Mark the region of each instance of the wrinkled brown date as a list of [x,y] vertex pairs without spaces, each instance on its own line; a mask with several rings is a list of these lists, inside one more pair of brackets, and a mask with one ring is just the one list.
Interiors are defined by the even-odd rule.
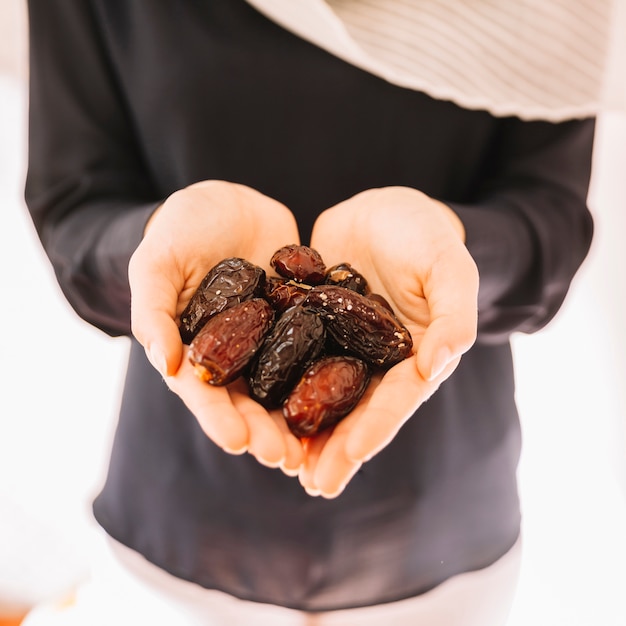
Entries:
[[347,352],[361,358],[370,364],[386,368],[393,366],[410,355],[413,343],[409,332],[394,314],[376,301],[346,288],[333,285],[322,285],[311,288],[303,304],[318,312],[323,317],[328,332],[337,344]]
[[183,342],[188,344],[212,316],[254,296],[261,296],[266,277],[265,272],[262,268],[240,258],[232,257],[223,260],[212,268],[205,276],[181,315],[180,322],[180,332]]
[[330,356],[316,361],[309,367],[288,397],[283,405],[283,414],[292,433],[298,437],[311,437],[325,429],[334,425],[346,416],[356,405],[366,390],[370,377],[367,365],[358,358],[346,356]]
[[217,386],[228,384],[241,375],[260,347],[271,327],[274,317],[273,309],[264,299],[254,298],[237,304],[211,317],[191,342],[188,355],[189,359],[194,366],[196,373],[201,380]]
[[291,307],[301,303],[306,297],[309,287],[303,284],[284,278],[271,276],[267,278],[265,285],[265,296],[275,310],[280,313],[284,312]]
[[348,263],[341,263],[328,269],[326,275],[324,283],[341,286],[352,290],[364,295],[369,294],[369,286],[366,279]]
[[319,355],[324,345],[325,330],[322,319],[315,313],[299,305],[287,310],[278,320],[260,350],[249,375],[249,387],[251,396],[266,408],[278,408],[290,392],[310,362]]
[[311,285],[315,285],[323,282],[326,275],[326,266],[321,256],[316,250],[304,245],[292,244],[281,248],[274,253],[270,260],[271,267],[281,276]]

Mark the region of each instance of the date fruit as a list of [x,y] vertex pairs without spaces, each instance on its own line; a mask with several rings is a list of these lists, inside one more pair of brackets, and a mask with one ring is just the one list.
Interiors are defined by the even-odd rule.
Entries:
[[283,414],[291,431],[298,437],[311,437],[325,429],[336,424],[354,408],[366,390],[370,377],[367,365],[360,359],[347,356],[330,356],[316,361],[308,368],[283,405]]
[[266,279],[265,288],[265,297],[276,311],[281,313],[292,307],[304,301],[308,292],[309,286],[302,283],[298,283],[290,279],[272,276]]
[[239,257],[232,257],[223,260],[212,268],[205,276],[181,315],[179,330],[184,343],[189,344],[194,337],[212,316],[250,298],[262,295],[266,276],[264,269]]
[[310,290],[303,304],[320,314],[324,320],[329,334],[340,347],[348,353],[361,358],[372,365],[385,368],[391,367],[409,356],[412,350],[413,342],[409,332],[393,313],[378,302],[349,289],[333,285],[319,285]]
[[321,256],[316,250],[304,245],[292,244],[281,248],[274,253],[270,260],[270,265],[280,276],[310,285],[315,285],[323,282],[326,275],[326,266]]
[[211,317],[191,342],[188,355],[198,377],[205,382],[218,386],[228,384],[241,375],[261,346],[273,323],[274,313],[268,302],[261,298],[254,298],[235,305]]
[[393,314],[394,314],[393,309],[389,303],[382,295],[375,293],[368,293],[367,295],[368,299],[373,300],[377,302]]
[[249,380],[250,395],[266,408],[278,408],[297,382],[308,365],[320,354],[324,344],[325,330],[322,319],[314,312],[297,305],[288,310],[280,317],[267,337],[251,369]]
[[348,263],[341,263],[328,269],[326,274],[325,283],[341,286],[352,290],[364,295],[369,294],[369,286],[366,279]]

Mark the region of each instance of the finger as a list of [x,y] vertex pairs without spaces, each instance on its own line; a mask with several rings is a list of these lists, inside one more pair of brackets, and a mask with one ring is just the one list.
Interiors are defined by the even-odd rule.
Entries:
[[163,377],[174,375],[180,367],[183,355],[183,346],[178,326],[168,315],[154,312],[146,323],[143,334],[144,346],[149,361]]
[[420,341],[417,356],[417,366],[422,377],[429,381],[435,380],[447,366],[451,362],[468,350],[476,339],[477,321],[478,271],[466,248],[459,247],[449,251],[445,257],[434,264],[424,285],[424,294],[427,300],[430,313],[430,321]]
[[328,499],[336,498],[344,491],[349,482],[361,467],[362,463],[347,456],[346,446],[349,430],[335,429],[320,452],[314,472],[314,482],[321,495]]
[[179,395],[189,409],[194,415],[205,434],[217,445],[229,453],[240,454],[246,451],[249,443],[249,432],[247,422],[233,404],[228,388],[208,385],[196,376],[187,358],[183,357],[180,368],[175,375],[164,379],[172,391]]
[[279,427],[277,423],[263,407],[247,395],[247,390],[239,392],[231,390],[231,396],[235,407],[246,421],[249,432],[248,452],[254,456],[260,463],[268,467],[277,468],[284,462],[287,452],[284,434]]
[[302,444],[289,429],[281,411],[268,411],[258,403],[250,397],[247,385],[240,380],[229,386],[234,404],[246,421],[250,432],[248,451],[256,457],[259,462],[270,467],[280,467],[282,471],[291,476],[296,476],[304,459],[304,452]]
[[305,455],[303,442],[290,431],[284,418],[281,412],[276,411],[270,414],[276,422],[284,437],[286,450],[286,455],[280,465],[281,470],[286,474],[293,477],[297,476],[304,461]]
[[328,499],[335,498],[343,492],[349,482],[361,466],[361,462],[353,460],[346,455],[346,441],[353,422],[357,421],[361,410],[357,408],[339,424],[335,428],[326,430],[307,441],[305,463],[300,475],[300,481],[310,495],[319,495]]
[[166,278],[167,274],[154,265],[143,263],[141,250],[132,258],[129,267],[129,278],[131,289],[131,325],[134,336],[142,344],[151,363],[164,377],[175,374],[181,362],[183,349],[182,343],[175,319],[179,292],[182,287],[182,279],[176,285]]
[[287,454],[280,466],[282,471],[287,475],[293,477],[297,476],[304,461],[305,456],[303,447],[300,441],[292,435],[286,437],[287,449]]
[[315,482],[315,470],[321,452],[331,433],[329,429],[313,437],[305,439],[303,443],[304,451],[304,460],[299,472],[298,477],[301,484],[305,489],[309,495],[316,496],[322,495]]
[[435,381],[427,381],[422,378],[417,370],[415,360],[409,357],[387,372],[380,383],[373,391],[369,400],[349,431],[345,446],[347,457],[356,462],[366,462],[391,442],[405,422],[412,416],[419,406],[431,396],[448,373],[453,369],[452,364]]

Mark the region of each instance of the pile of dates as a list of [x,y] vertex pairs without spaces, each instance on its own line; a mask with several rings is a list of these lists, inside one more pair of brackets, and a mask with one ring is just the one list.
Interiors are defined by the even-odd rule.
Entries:
[[298,438],[310,437],[338,422],[353,409],[367,388],[373,371],[388,369],[411,354],[413,343],[410,333],[398,319],[385,299],[371,291],[365,278],[349,264],[344,263],[327,269],[319,253],[308,246],[292,244],[276,250],[269,263],[279,276],[268,276],[261,267],[237,257],[224,259],[209,271],[181,315],[180,332],[183,342],[189,345],[189,358],[199,378],[212,385],[225,385],[242,376],[247,380],[250,396],[267,409],[281,408],[290,429]]

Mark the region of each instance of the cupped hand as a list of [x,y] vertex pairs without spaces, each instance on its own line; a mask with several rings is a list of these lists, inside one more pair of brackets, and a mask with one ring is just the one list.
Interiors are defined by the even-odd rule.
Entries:
[[374,379],[366,394],[354,411],[332,430],[306,442],[306,460],[300,472],[300,481],[309,493],[329,497],[337,497],[360,467],[388,444],[406,421],[455,369],[463,353],[469,349],[476,339],[478,278],[477,268],[464,244],[464,229],[459,219],[449,207],[413,189],[402,187],[390,187],[365,191],[327,210],[318,218],[313,231],[311,245],[320,252],[328,266],[346,261],[365,276],[372,290],[384,296],[412,334],[415,354]]
[[130,261],[129,276],[131,291],[131,318],[133,334],[144,347],[149,360],[161,374],[171,390],[178,394],[198,420],[203,430],[218,446],[231,453],[251,452],[262,464],[281,467],[286,473],[295,474],[303,459],[302,445],[289,431],[279,412],[269,412],[251,399],[241,380],[225,387],[214,387],[199,380],[187,358],[187,347],[182,344],[178,328],[179,316],[208,270],[225,257],[242,257],[268,270],[270,259],[274,251],[284,245],[298,242],[298,231],[294,217],[284,205],[248,187],[221,181],[203,181],[172,194],[151,217],[142,240]]

